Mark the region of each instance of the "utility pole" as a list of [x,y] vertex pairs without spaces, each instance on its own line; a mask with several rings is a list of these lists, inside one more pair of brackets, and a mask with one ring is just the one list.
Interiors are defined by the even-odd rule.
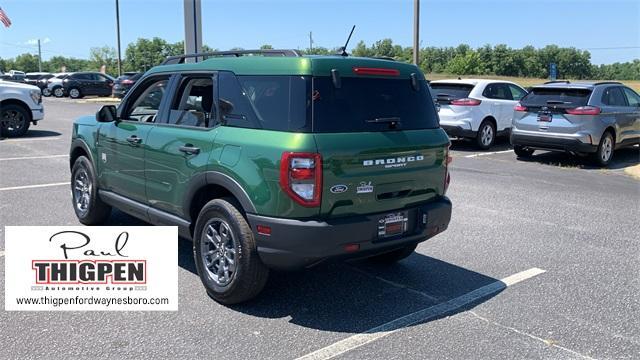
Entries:
[[39,72],[42,72],[42,65],[41,48],[41,41],[42,40],[38,39],[38,62]]
[[312,51],[313,41],[312,37],[312,33],[310,30],[309,35],[309,53],[313,52]]
[[117,43],[117,60],[118,76],[122,76],[121,55],[121,48],[120,31],[119,10],[119,0],[115,0],[116,10],[116,21]]
[[413,46],[413,63],[418,66],[419,62],[419,22],[420,0],[414,0],[414,18],[413,41],[414,39]]

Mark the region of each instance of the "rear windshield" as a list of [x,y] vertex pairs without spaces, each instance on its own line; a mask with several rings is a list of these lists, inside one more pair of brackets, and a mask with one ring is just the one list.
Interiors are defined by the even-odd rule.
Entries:
[[331,78],[327,77],[314,77],[313,82],[313,131],[322,133],[335,132],[371,132],[393,130],[412,130],[437,128],[438,124],[436,111],[425,81],[421,82],[418,90],[414,90],[409,79],[362,78],[342,77],[340,89],[335,87]]
[[534,89],[520,101],[522,104],[528,106],[537,106],[556,105],[572,107],[585,106],[588,101],[592,91],[589,89],[551,87],[539,87]]
[[474,86],[470,84],[444,83],[432,83],[430,84],[432,89],[434,98],[450,98],[454,99],[467,98]]

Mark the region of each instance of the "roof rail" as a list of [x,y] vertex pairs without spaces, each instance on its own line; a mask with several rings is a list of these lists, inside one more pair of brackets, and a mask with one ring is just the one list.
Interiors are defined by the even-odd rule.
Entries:
[[265,49],[261,50],[240,50],[220,51],[201,53],[196,53],[173,56],[168,56],[160,65],[179,64],[184,63],[186,58],[193,58],[224,57],[239,57],[247,55],[255,55],[279,57],[300,57],[301,55],[297,50],[289,49]]
[[618,81],[598,81],[600,82],[596,82],[592,85],[598,85],[609,84],[613,84],[622,85],[622,83]]
[[567,83],[567,84],[571,82],[568,80],[552,80],[554,81],[548,81],[543,83],[545,84],[562,83]]

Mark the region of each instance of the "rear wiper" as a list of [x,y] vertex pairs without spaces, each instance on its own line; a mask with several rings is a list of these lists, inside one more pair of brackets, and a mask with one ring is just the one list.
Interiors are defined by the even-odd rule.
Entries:
[[435,96],[440,97],[452,97],[452,95],[444,93],[439,93]]
[[546,103],[549,104],[569,104],[572,102],[568,102],[557,100],[547,100]]
[[396,129],[400,123],[401,122],[399,117],[388,117],[386,118],[379,118],[364,120],[368,123],[372,123],[381,124],[385,123],[389,125],[389,129]]
[[368,123],[385,123],[396,124],[401,122],[400,118],[398,117],[389,117],[385,118],[381,118],[369,119],[365,121]]

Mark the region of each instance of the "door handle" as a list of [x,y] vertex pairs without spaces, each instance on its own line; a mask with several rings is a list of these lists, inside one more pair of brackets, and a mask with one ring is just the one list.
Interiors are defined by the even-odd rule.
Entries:
[[133,145],[139,145],[142,141],[143,140],[135,135],[132,135],[126,139],[126,141]]
[[185,144],[185,145],[180,147],[179,150],[180,151],[189,155],[198,154],[200,153],[200,149],[196,147],[195,147],[191,144]]

